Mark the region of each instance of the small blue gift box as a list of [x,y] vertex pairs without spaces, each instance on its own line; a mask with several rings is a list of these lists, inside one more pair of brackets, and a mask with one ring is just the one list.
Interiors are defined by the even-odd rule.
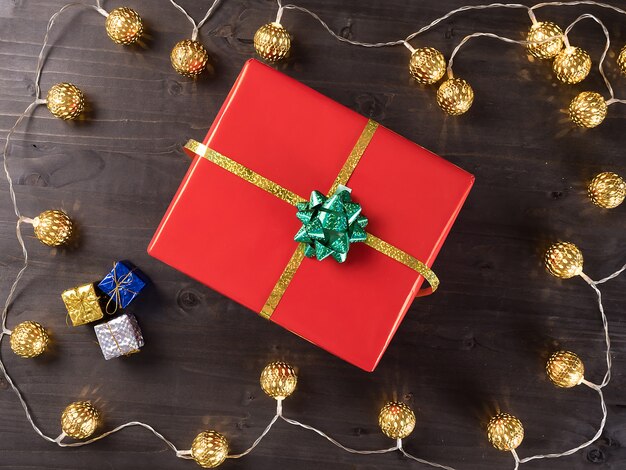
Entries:
[[104,292],[110,299],[106,307],[106,312],[112,314],[119,308],[126,308],[145,286],[146,282],[142,279],[142,275],[139,270],[120,261],[115,263],[113,268],[98,285],[98,288]]

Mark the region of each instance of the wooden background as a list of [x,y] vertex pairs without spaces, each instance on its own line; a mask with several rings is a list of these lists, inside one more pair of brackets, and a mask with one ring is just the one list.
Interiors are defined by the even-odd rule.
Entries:
[[[165,0],[129,0],[148,26],[147,48],[122,48],[106,38],[103,18],[92,10],[76,9],[62,15],[54,28],[42,80],[43,93],[55,82],[72,81],[86,93],[90,107],[83,122],[61,122],[40,106],[16,134],[10,150],[10,165],[22,211],[31,217],[48,208],[65,208],[79,225],[79,242],[68,249],[48,249],[26,233],[32,261],[10,312],[9,327],[28,319],[39,321],[53,332],[54,350],[37,360],[21,360],[2,345],[2,358],[25,395],[41,428],[52,437],[60,434],[59,413],[71,400],[92,399],[106,416],[106,430],[131,419],[149,422],[184,449],[199,431],[213,427],[228,436],[234,453],[248,447],[273,416],[275,403],[261,392],[257,377],[266,362],[283,358],[300,368],[299,390],[285,402],[286,415],[323,429],[348,446],[379,449],[393,444],[378,431],[377,412],[387,398],[401,399],[416,409],[417,427],[405,446],[413,454],[461,469],[513,468],[512,455],[492,449],[485,438],[484,423],[499,408],[521,418],[527,431],[519,456],[566,450],[594,435],[601,417],[597,394],[586,387],[558,390],[544,377],[546,355],[561,347],[577,351],[584,358],[588,379],[599,383],[605,370],[603,337],[593,291],[579,278],[562,282],[546,274],[540,259],[547,244],[557,239],[570,239],[584,251],[586,273],[600,279],[626,262],[624,209],[605,211],[591,205],[584,192],[591,176],[606,169],[626,173],[623,155],[625,109],[616,104],[601,127],[590,131],[575,130],[563,111],[574,95],[583,90],[606,91],[595,67],[588,79],[578,86],[561,85],[552,76],[549,63],[530,61],[521,47],[481,38],[466,45],[455,62],[455,72],[473,85],[477,97],[471,111],[459,118],[447,117],[436,105],[434,88],[415,85],[407,74],[408,51],[402,47],[373,50],[344,45],[331,38],[316,21],[299,12],[286,12],[283,22],[295,38],[292,57],[278,69],[428,148],[476,175],[476,184],[434,267],[443,283],[438,294],[415,302],[375,373],[365,373],[333,357],[146,255],[146,246],[188,166],[180,144],[203,136],[245,60],[253,55],[252,37],[257,27],[273,19],[277,7],[271,0],[225,0],[199,36],[210,52],[216,73],[193,81],[177,75],[168,64],[172,45],[191,34],[191,25]],[[62,450],[33,434],[11,389],[0,379],[0,469],[190,469],[195,464],[177,459],[162,443],[141,429],[127,430],[89,447]],[[148,342],[140,355],[104,362],[91,327],[67,328],[60,293],[68,287],[100,279],[116,259],[130,259],[151,278],[153,284],[132,306]],[[0,131],[3,137],[21,111],[34,99],[34,68],[49,17],[65,2],[60,0],[3,0],[0,4]],[[523,465],[529,469],[625,469],[626,461],[625,335],[626,275],[602,287],[613,337],[614,377],[606,391],[610,419],[601,440],[571,457]],[[333,30],[353,39],[383,41],[400,38],[469,0],[387,1],[361,0],[295,0],[327,18]],[[314,434],[281,423],[250,457],[223,465],[233,469],[395,469],[422,468],[396,454],[368,457],[345,454]],[[416,40],[413,45],[432,45],[448,54],[466,34],[485,30],[521,39],[530,23],[524,10],[499,10],[459,14]],[[538,17],[566,25],[586,11],[604,19],[615,40],[606,67],[619,97],[626,95],[626,79],[616,72],[615,54],[626,41],[623,16],[590,6],[540,9]],[[6,182],[0,182],[0,291],[4,297],[21,263]],[[571,42],[589,50],[596,65],[604,43],[599,26],[583,22],[572,33]],[[194,18],[202,17],[209,1],[182,1]],[[108,10],[126,3],[110,0],[104,5]],[[278,146],[283,123],[276,123]]]

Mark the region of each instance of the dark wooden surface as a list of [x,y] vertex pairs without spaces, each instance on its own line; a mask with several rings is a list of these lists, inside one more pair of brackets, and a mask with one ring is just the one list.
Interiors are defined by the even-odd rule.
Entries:
[[[270,0],[226,0],[200,34],[215,64],[215,74],[192,81],[178,76],[168,64],[172,44],[190,35],[190,24],[165,0],[130,0],[148,26],[147,48],[121,48],[106,38],[102,17],[90,10],[74,10],[61,17],[53,31],[42,80],[43,91],[60,80],[76,83],[90,100],[86,121],[62,123],[40,106],[16,135],[11,147],[10,164],[22,212],[31,217],[50,207],[67,209],[80,227],[79,242],[69,249],[49,249],[27,234],[32,263],[10,312],[9,327],[28,319],[40,321],[54,333],[54,351],[37,360],[19,360],[4,343],[1,356],[25,395],[40,426],[51,436],[59,434],[59,415],[65,404],[80,398],[94,400],[106,416],[106,430],[131,419],[149,422],[184,449],[198,432],[209,427],[225,433],[235,452],[247,448],[271,418],[275,405],[258,387],[258,373],[270,360],[285,359],[300,368],[299,388],[285,403],[286,415],[322,428],[348,446],[377,449],[392,444],[379,433],[376,414],[384,401],[392,397],[408,402],[417,412],[417,426],[405,447],[414,454],[462,469],[513,468],[512,456],[492,449],[485,439],[484,422],[498,408],[521,418],[527,431],[519,455],[563,451],[593,436],[600,421],[597,394],[585,387],[559,391],[548,382],[543,369],[546,356],[559,346],[577,351],[584,359],[589,380],[599,382],[605,370],[603,336],[593,293],[580,279],[559,281],[545,273],[540,258],[548,242],[564,237],[583,249],[587,273],[596,279],[614,271],[626,260],[624,207],[608,212],[594,207],[585,196],[585,184],[598,171],[626,172],[623,156],[625,111],[614,105],[602,127],[585,132],[572,128],[563,110],[579,90],[605,90],[596,69],[581,86],[557,84],[547,63],[530,62],[521,47],[479,38],[462,49],[454,70],[473,85],[477,98],[470,112],[459,118],[446,117],[436,106],[433,88],[416,86],[407,75],[408,51],[402,47],[374,50],[341,45],[308,16],[288,11],[282,21],[295,37],[293,56],[277,68],[476,174],[476,184],[434,267],[443,281],[438,294],[415,302],[375,373],[365,373],[333,357],[146,255],[146,246],[188,166],[180,144],[204,135],[244,61],[253,55],[252,36],[258,26],[274,18],[276,5]],[[12,391],[0,380],[0,469],[190,469],[195,464],[177,459],[162,443],[141,429],[127,430],[91,446],[64,451],[33,434]],[[104,362],[91,327],[67,328],[60,293],[67,287],[99,279],[115,259],[131,259],[154,283],[130,308],[139,318],[147,343],[141,355]],[[33,97],[36,59],[49,17],[64,3],[58,0],[3,0],[0,4],[0,129],[2,137]],[[614,347],[614,379],[606,391],[610,419],[600,441],[568,458],[525,464],[528,469],[626,469],[625,334],[625,277],[603,287]],[[467,1],[297,0],[329,20],[332,29],[352,38],[372,41],[397,39]],[[404,469],[421,467],[395,454],[365,457],[346,454],[313,434],[282,424],[249,457],[223,465],[235,469]],[[497,10],[457,15],[412,43],[439,47],[447,56],[462,37],[476,31],[490,31],[521,39],[530,22],[522,10]],[[625,41],[624,16],[585,6],[541,10],[537,15],[566,25],[585,10],[601,15],[615,39],[607,68],[619,96],[626,94],[626,78],[619,78],[613,59]],[[1,291],[4,296],[21,263],[6,182],[0,182]],[[597,64],[604,40],[598,26],[582,24],[573,31],[571,41],[588,49]],[[183,3],[195,18],[203,16],[208,1]],[[117,0],[104,3],[108,9],[121,5]],[[281,123],[276,123],[279,146]]]

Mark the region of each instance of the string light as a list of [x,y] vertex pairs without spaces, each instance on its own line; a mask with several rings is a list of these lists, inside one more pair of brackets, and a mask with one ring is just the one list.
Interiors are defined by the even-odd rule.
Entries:
[[220,0],[214,0],[203,18],[198,23],[189,15],[185,9],[173,0],[169,2],[186,17],[193,27],[191,39],[182,40],[176,43],[171,52],[170,57],[172,66],[176,72],[184,76],[192,78],[196,77],[206,69],[209,58],[209,54],[201,42],[197,40],[199,30],[206,22],[210,17],[218,5]]
[[527,51],[533,56],[540,59],[550,59],[555,57],[563,48],[563,39],[564,34],[562,29],[554,23],[547,21],[533,23],[527,35]]
[[464,80],[460,78],[449,78],[441,84],[437,92],[437,103],[446,113],[453,116],[457,116],[463,114],[469,110],[472,105],[474,98],[474,93],[472,87]]
[[439,81],[444,75],[446,71],[446,62],[442,53],[436,49],[431,47],[423,47],[412,50],[409,66],[410,75],[419,83],[424,84],[433,84]]
[[53,85],[48,91],[46,99],[46,104],[49,111],[56,117],[65,120],[73,120],[78,118],[84,109],[85,102],[83,93],[73,84],[64,82]]
[[582,49],[578,47],[567,46],[555,56],[553,64],[553,70],[557,79],[566,84],[575,84],[580,82],[586,78],[590,71],[592,62],[588,53]]
[[575,353],[568,351],[557,351],[549,357],[546,366],[546,373],[553,384],[558,387],[565,388],[570,388],[580,384],[584,378],[584,366],[582,361]]
[[399,402],[389,402],[384,405],[379,414],[379,425],[383,433],[388,437],[395,439],[403,439],[407,437],[413,432],[416,422],[416,418],[414,413],[406,404]]
[[524,437],[524,429],[520,420],[510,414],[501,412],[492,417],[489,422],[487,428],[488,439],[492,446],[501,451],[512,451],[518,447],[522,442]]
[[18,355],[24,358],[33,358],[42,354],[45,350],[49,341],[49,336],[43,326],[36,322],[31,321],[27,321],[17,325],[10,334],[10,345],[13,352]]
[[100,424],[100,412],[89,402],[85,401],[73,402],[65,408],[61,417],[61,425],[63,433],[68,436],[77,439],[85,439],[93,435]]
[[144,30],[143,21],[137,12],[131,8],[125,7],[120,7],[111,11],[108,15],[105,22],[105,28],[108,35],[115,43],[123,45],[132,45],[140,40]]
[[222,434],[212,430],[202,432],[196,436],[191,447],[191,455],[196,462],[203,468],[213,468],[217,467],[223,463],[227,457],[229,449],[228,442]]
[[549,272],[554,276],[563,279],[568,279],[581,274],[583,270],[583,256],[581,252],[575,244],[568,242],[557,242],[549,247],[544,257],[545,265]]
[[624,75],[626,75],[626,44],[621,50],[618,56],[617,62],[621,72]]
[[[452,63],[461,46],[474,37],[486,36],[525,46],[532,55],[539,58],[551,58],[570,51],[575,58],[560,59],[558,69],[566,81],[577,80],[590,64],[584,52],[570,46],[566,36],[577,22],[586,18],[596,21],[602,27],[607,42],[598,66],[610,95],[609,99],[593,97],[604,104],[604,116],[609,105],[626,102],[616,98],[602,67],[610,44],[608,31],[602,22],[592,15],[582,15],[563,31],[556,25],[536,21],[534,10],[548,6],[594,5],[625,14],[623,9],[589,0],[566,2],[546,2],[529,7],[521,4],[492,4],[461,7],[446,14],[403,39],[384,43],[368,43],[349,40],[336,34],[315,13],[295,5],[282,5],[279,0],[276,24],[285,31],[271,35],[263,50],[263,40],[255,41],[257,52],[269,62],[287,57],[292,39],[280,24],[282,13],[287,10],[298,10],[311,15],[334,37],[342,42],[364,47],[382,47],[403,45],[411,51],[410,72],[419,83],[437,83],[448,71],[448,79],[438,88],[437,101],[448,114],[464,114],[471,106],[474,94],[468,83],[452,75]],[[278,420],[316,433],[344,451],[359,454],[380,454],[398,451],[411,460],[448,470],[453,468],[415,457],[404,450],[402,440],[412,432],[416,421],[414,412],[403,403],[393,402],[386,404],[379,415],[379,424],[384,434],[398,441],[395,446],[383,449],[359,450],[346,447],[316,428],[285,417],[282,412],[282,401],[294,392],[298,377],[293,367],[281,362],[271,363],[261,373],[260,381],[263,389],[269,396],[276,399],[276,414],[262,433],[246,451],[230,455],[227,439],[216,431],[206,431],[198,435],[188,450],[181,450],[148,424],[131,421],[90,439],[79,442],[63,442],[64,438],[89,439],[101,424],[100,412],[89,402],[74,402],[62,412],[61,421],[62,433],[56,439],[46,435],[35,424],[25,400],[0,359],[0,368],[19,401],[33,430],[44,439],[63,447],[76,447],[90,444],[128,427],[144,427],[165,443],[181,459],[192,459],[205,468],[213,468],[224,462],[226,458],[236,459],[246,455],[254,449]],[[9,184],[9,192],[17,218],[16,235],[22,251],[24,262],[9,291],[1,317],[0,343],[5,336],[10,336],[12,350],[23,357],[33,357],[45,351],[49,339],[46,330],[35,322],[25,322],[10,330],[6,327],[7,313],[17,286],[28,265],[28,254],[20,229],[22,223],[32,223],[36,236],[44,243],[54,247],[68,242],[72,232],[72,222],[63,211],[47,211],[32,219],[22,216],[18,208],[12,181],[7,164],[7,154],[11,137],[23,119],[38,105],[46,104],[52,114],[62,119],[76,119],[84,110],[84,96],[78,88],[68,82],[52,86],[46,99],[41,99],[40,82],[44,53],[52,26],[63,11],[76,6],[91,8],[107,18],[105,28],[112,40],[120,44],[131,44],[140,40],[144,24],[134,10],[122,7],[107,13],[96,0],[96,5],[66,4],[50,18],[37,64],[35,83],[35,99],[17,119],[7,135],[3,155],[4,170]],[[520,459],[514,451],[523,441],[523,427],[518,419],[503,412],[492,418],[488,426],[488,438],[495,448],[512,451],[516,467],[532,460],[570,455],[594,442],[601,434],[606,422],[607,412],[602,390],[611,379],[610,339],[600,291],[597,286],[621,274],[626,266],[599,281],[592,280],[582,270],[583,264],[582,253],[572,243],[560,243],[550,248],[545,259],[546,265],[552,274],[563,279],[579,276],[593,288],[596,293],[605,333],[607,368],[603,381],[598,385],[583,379],[584,367],[577,355],[567,351],[559,351],[551,356],[546,368],[550,380],[563,388],[580,384],[587,385],[599,394],[603,415],[599,429],[593,438],[577,447],[559,454],[536,455]],[[459,12],[471,10],[485,10],[493,8],[526,9],[533,24],[525,41],[518,41],[488,33],[475,33],[466,37],[456,46],[446,66],[443,56],[432,48],[413,49],[409,41]],[[206,66],[208,54],[202,45],[196,41],[199,29],[208,20],[220,0],[215,0],[202,20],[197,24],[177,3],[169,1],[189,19],[194,28],[190,42],[196,42],[205,52],[186,52],[179,61],[180,69],[192,76],[199,74]],[[624,184],[623,180],[612,185],[608,194],[598,182],[589,194],[595,204],[617,197],[621,187],[621,202],[624,198]],[[595,122],[577,107],[570,107],[571,119],[587,124]],[[616,60],[622,72],[626,73],[626,46]]]
[[253,43],[257,54],[263,59],[269,62],[275,62],[286,58],[289,54],[291,46],[291,39],[287,30],[277,21],[275,22],[266,24],[260,27],[255,33]]
[[618,207],[624,200],[626,196],[626,183],[622,177],[615,173],[611,172],[604,172],[595,176],[590,183],[588,187],[588,194],[592,202],[598,206],[603,208],[610,209]]
[[22,220],[33,225],[35,235],[39,241],[46,245],[53,247],[67,244],[71,239],[73,232],[73,224],[67,213],[61,210],[48,210],[43,212],[33,219],[23,217]]
[[265,367],[262,372],[260,378],[260,384],[264,392],[269,396],[278,400],[282,400],[291,395],[295,390],[297,383],[297,375],[294,369],[290,365],[283,362],[272,362]]
[[172,66],[177,73],[187,77],[194,78],[205,70],[208,60],[208,52],[200,42],[196,40],[185,39],[176,43],[171,52],[170,57]]
[[578,94],[571,102],[568,108],[570,118],[577,126],[587,128],[594,128],[603,122],[606,117],[608,108],[606,101],[599,93],[595,92],[586,91]]
[[[591,59],[586,51],[570,45],[567,36],[575,24],[584,19],[592,19],[601,26],[606,37],[606,46],[600,59],[598,67],[611,97],[603,103],[607,106],[615,103],[626,104],[626,100],[615,99],[612,87],[602,67],[610,44],[609,34],[603,23],[593,15],[588,14],[580,15],[564,32],[557,24],[547,21],[537,21],[534,11],[547,6],[593,5],[610,9],[621,14],[626,14],[626,10],[610,5],[589,0],[582,0],[570,2],[545,2],[530,7],[525,5],[513,3],[496,3],[481,5],[464,6],[451,11],[402,39],[385,42],[371,43],[351,40],[338,35],[315,13],[305,8],[291,4],[283,5],[281,0],[277,0],[278,10],[276,23],[279,23],[284,11],[289,10],[300,11],[314,17],[336,40],[356,46],[371,48],[389,47],[405,45],[412,55],[409,65],[411,73],[419,83],[436,83],[443,75],[439,76],[442,59],[431,55],[432,61],[425,60],[425,70],[415,67],[413,63],[420,64],[421,59],[427,59],[420,50],[412,47],[409,42],[416,37],[434,27],[446,19],[461,12],[472,10],[483,10],[495,8],[526,9],[532,23],[525,41],[519,41],[489,33],[474,33],[464,38],[454,49],[448,62],[448,79],[453,78],[452,71],[453,58],[461,47],[469,39],[476,37],[492,37],[506,42],[524,45],[530,54],[541,59],[554,59],[553,68],[557,79],[565,83],[572,84],[579,83],[589,74],[591,67]],[[448,83],[437,95],[437,103],[449,115],[457,116],[466,113],[473,101],[474,93],[456,83]],[[575,113],[569,113],[576,124],[585,127],[581,118]],[[278,55],[272,54],[265,60],[275,61],[280,59]],[[265,58],[263,51],[256,50],[260,56]],[[602,104],[598,104],[599,109],[597,113],[600,117]],[[264,25],[257,32],[264,30],[269,25]],[[268,43],[278,43],[276,37]]]

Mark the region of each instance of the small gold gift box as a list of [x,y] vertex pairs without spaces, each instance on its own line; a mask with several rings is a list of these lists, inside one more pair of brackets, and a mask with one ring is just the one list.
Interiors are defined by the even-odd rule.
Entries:
[[103,318],[104,315],[102,310],[93,284],[85,284],[63,291],[62,297],[73,325],[77,326],[86,324]]

